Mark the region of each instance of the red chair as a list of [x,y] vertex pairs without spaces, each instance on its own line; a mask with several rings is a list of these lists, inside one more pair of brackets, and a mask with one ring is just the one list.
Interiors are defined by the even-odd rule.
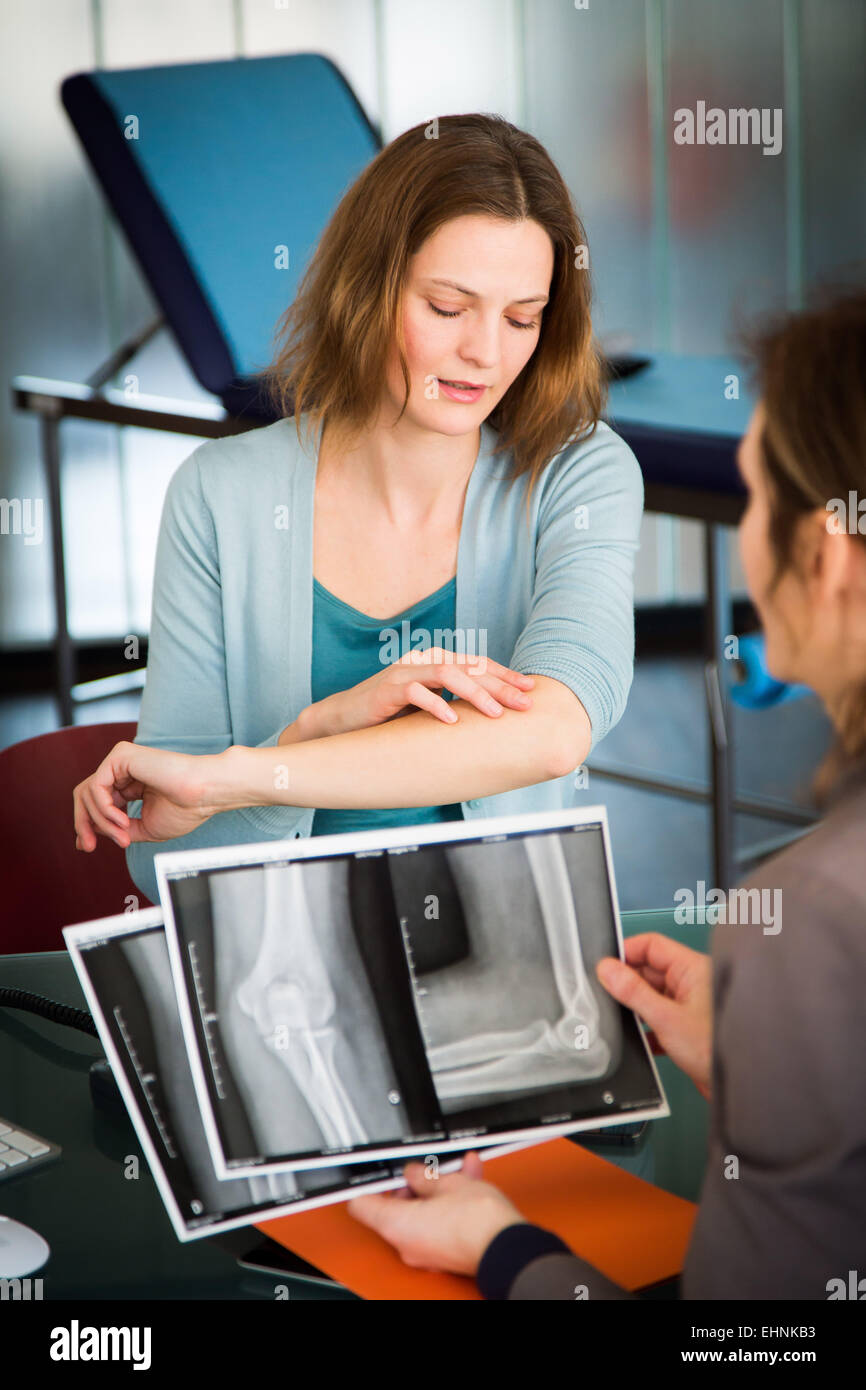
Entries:
[[135,723],[112,723],[65,727],[0,750],[0,950],[0,954],[64,950],[62,926],[125,912],[133,897],[141,907],[153,906],[130,879],[122,849],[101,835],[93,853],[75,850],[72,789],[95,769],[116,742],[135,739]]

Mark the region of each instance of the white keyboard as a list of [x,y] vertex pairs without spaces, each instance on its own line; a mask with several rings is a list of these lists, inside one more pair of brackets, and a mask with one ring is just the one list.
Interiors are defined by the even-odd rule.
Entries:
[[59,1156],[61,1152],[60,1147],[21,1127],[16,1126],[0,1117],[0,1183],[6,1178],[29,1172]]

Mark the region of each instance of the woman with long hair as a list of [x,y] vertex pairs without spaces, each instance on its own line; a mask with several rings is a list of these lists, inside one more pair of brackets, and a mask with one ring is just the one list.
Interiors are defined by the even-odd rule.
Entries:
[[641,473],[632,452],[601,418],[605,391],[602,361],[593,341],[586,236],[559,171],[539,141],[498,116],[453,115],[403,133],[376,156],[341,198],[278,331],[279,348],[263,379],[282,416],[269,426],[202,445],[178,468],[167,490],[157,550],[146,683],[135,744],[121,743],[75,791],[76,844],[89,852],[103,833],[125,848],[135,882],[155,901],[154,851],[568,807],[576,800],[575,770],[623,712],[633,672],[633,568],[643,502]]

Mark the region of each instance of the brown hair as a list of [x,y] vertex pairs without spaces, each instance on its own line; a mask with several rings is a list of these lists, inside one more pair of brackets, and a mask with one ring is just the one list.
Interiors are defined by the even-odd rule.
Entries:
[[[770,591],[796,561],[794,546],[799,520],[816,509],[826,509],[833,498],[848,502],[849,490],[862,496],[866,482],[866,291],[823,286],[805,311],[773,320],[741,336],[755,367],[757,389],[766,414],[759,446],[769,494],[769,539],[776,562]],[[816,774],[812,789],[821,801],[850,761],[866,753],[866,680],[852,686],[834,715],[838,738]],[[857,539],[866,548],[866,535],[856,532]]]
[[559,171],[539,141],[495,114],[464,114],[438,117],[436,138],[429,138],[430,127],[420,124],[399,135],[368,164],[342,198],[323,233],[293,301],[276,325],[274,358],[261,377],[268,395],[282,415],[309,413],[311,434],[326,423],[343,435],[363,430],[379,406],[390,344],[396,339],[407,402],[410,382],[404,352],[400,303],[410,258],[442,224],[460,215],[479,214],[510,221],[534,219],[547,231],[553,244],[554,264],[549,301],[544,310],[538,342],[531,358],[488,418],[499,434],[495,452],[513,451],[512,479],[529,472],[529,494],[546,464],[568,443],[593,434],[607,395],[602,358],[592,339],[590,273],[575,264],[577,248],[587,246],[584,230]]

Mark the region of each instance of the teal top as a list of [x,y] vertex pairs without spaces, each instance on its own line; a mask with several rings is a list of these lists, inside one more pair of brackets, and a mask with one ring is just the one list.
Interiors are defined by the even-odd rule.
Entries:
[[[359,611],[334,595],[314,578],[311,690],[313,703],[359,684],[391,663],[383,653],[386,630],[406,621],[411,627],[434,633],[437,628],[452,639],[455,621],[456,576],[439,589],[392,618],[378,619]],[[447,805],[380,809],[315,809],[310,835],[317,835],[404,825],[463,819],[461,803]],[[411,648],[432,644],[414,639],[406,645]],[[453,652],[453,640],[445,640],[438,644]],[[446,700],[454,699],[451,692],[443,689],[440,693]]]
[[[308,440],[306,415],[201,443],[177,469],[166,491],[156,551],[146,679],[135,740],[141,744],[193,754],[216,754],[232,745],[270,748],[313,699],[313,523],[319,435]],[[603,420],[590,436],[564,447],[545,467],[526,507],[528,475],[514,476],[512,452],[498,447],[498,432],[484,420],[476,460],[467,485],[458,546],[454,600],[455,651],[491,658],[518,671],[551,676],[572,689],[590,717],[593,749],[622,715],[634,671],[633,574],[643,503],[641,470],[630,448]],[[182,838],[131,844],[125,854],[133,881],[148,898],[158,902],[155,854],[310,836],[317,808],[280,802],[219,812]],[[571,774],[460,802],[465,820],[567,809],[585,800],[584,781]],[[388,659],[402,656],[402,622],[394,628]],[[139,815],[140,801],[131,801],[128,814]]]

